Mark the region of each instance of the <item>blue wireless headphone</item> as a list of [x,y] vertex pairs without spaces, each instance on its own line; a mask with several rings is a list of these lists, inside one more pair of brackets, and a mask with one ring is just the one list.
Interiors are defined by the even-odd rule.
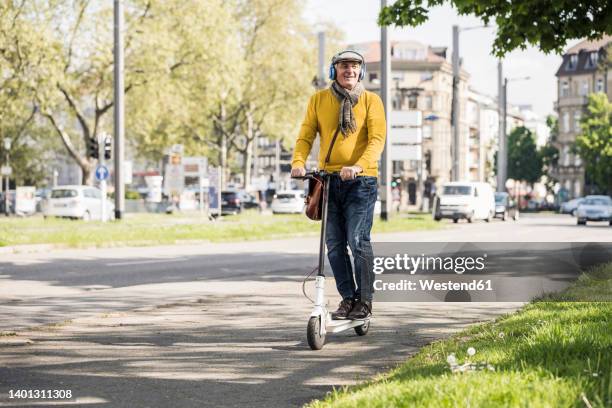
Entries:
[[365,77],[366,71],[366,67],[365,60],[361,54],[353,50],[344,50],[334,55],[331,62],[329,69],[329,79],[334,81],[337,73],[335,68],[335,64],[341,60],[342,60],[341,55],[350,52],[356,54],[361,57],[361,64],[360,71],[358,79],[360,82]]

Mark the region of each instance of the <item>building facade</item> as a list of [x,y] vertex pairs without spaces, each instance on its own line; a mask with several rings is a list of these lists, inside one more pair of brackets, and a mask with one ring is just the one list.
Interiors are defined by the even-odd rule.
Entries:
[[552,175],[560,182],[562,196],[567,199],[589,194],[593,188],[585,171],[581,158],[573,152],[573,147],[577,137],[581,133],[580,120],[586,110],[589,94],[600,92],[607,94],[609,101],[611,97],[611,79],[608,67],[607,56],[607,50],[612,41],[612,36],[604,36],[600,40],[590,41],[583,41],[567,50],[556,74],[558,83],[558,94],[555,106],[559,119],[559,134],[557,139],[554,143],[559,150],[559,162]]

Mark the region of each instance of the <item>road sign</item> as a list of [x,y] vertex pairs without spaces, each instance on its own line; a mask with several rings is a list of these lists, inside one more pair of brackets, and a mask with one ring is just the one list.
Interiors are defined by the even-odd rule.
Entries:
[[411,160],[422,160],[422,149],[420,144],[418,145],[407,143],[398,142],[390,145],[389,154],[390,160],[400,161]]
[[414,127],[418,127],[422,125],[422,112],[417,110],[403,111],[391,110],[389,117],[389,122],[392,127],[397,126]]
[[9,166],[4,165],[0,167],[0,172],[2,176],[10,176],[12,173],[12,168]]
[[412,160],[422,160],[422,150],[421,146],[422,140],[422,112],[413,110],[411,111],[391,111],[389,123],[388,148],[389,159],[397,161]]
[[95,172],[96,180],[101,181],[108,179],[110,173],[108,169],[105,165],[98,165]]

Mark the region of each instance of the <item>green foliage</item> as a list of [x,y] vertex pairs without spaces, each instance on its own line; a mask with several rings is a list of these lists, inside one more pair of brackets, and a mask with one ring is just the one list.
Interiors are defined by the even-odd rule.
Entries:
[[542,160],[543,170],[543,174],[546,175],[546,180],[545,185],[548,192],[552,192],[557,181],[552,175],[552,171],[557,165],[559,157],[559,150],[554,146],[553,142],[555,142],[558,136],[558,120],[555,116],[549,115],[546,121],[550,131],[550,137],[546,144],[540,148],[538,152]]
[[532,184],[538,181],[543,174],[543,159],[541,154],[539,154],[534,137],[530,130],[524,127],[517,127],[512,131],[508,137],[508,168],[507,172],[508,178],[526,182]]
[[[320,230],[320,223],[309,220],[303,215],[262,215],[254,211],[247,211],[237,216],[222,217],[220,221],[210,222],[207,217],[194,213],[179,213],[174,215],[141,213],[128,215],[123,221],[106,223],[96,222],[72,221],[50,218],[43,220],[37,216],[22,219],[0,217],[0,246],[34,244],[54,244],[59,246],[80,247],[139,246],[180,243],[182,241],[204,240],[216,242],[227,241],[241,241],[271,239],[309,235],[316,236]],[[394,217],[392,223],[375,220],[373,229],[374,233],[440,229],[444,226],[435,222],[429,214]],[[126,199],[131,196],[126,191]]]
[[603,35],[612,33],[612,21],[610,17],[609,4],[608,0],[592,0],[578,2],[574,0],[515,0],[511,1],[503,0],[398,0],[381,11],[378,19],[379,25],[416,26],[428,20],[428,8],[449,3],[462,15],[474,14],[486,24],[495,23],[497,31],[493,46],[493,53],[500,57],[518,48],[523,49],[530,44],[538,47],[545,53],[553,52],[560,53],[568,40],[580,38],[596,39]]
[[578,153],[582,159],[587,173],[595,182],[603,193],[612,194],[612,105],[605,94],[601,93],[589,95],[589,103],[587,109],[587,113],[581,118],[581,128],[582,132],[576,139],[575,146]]
[[[316,67],[316,35],[301,19],[303,4],[297,0],[125,0],[125,36],[126,143],[128,148],[149,161],[158,161],[172,144],[184,144],[186,155],[206,155],[215,163],[225,162],[231,168],[242,155],[247,170],[256,137],[265,136],[285,142],[294,137],[312,87],[310,83]],[[84,183],[91,183],[95,161],[86,156],[87,141],[103,132],[111,133],[113,129],[113,3],[84,0],[25,1],[0,4],[0,63],[7,74],[0,90],[0,131],[3,123],[22,123],[35,106],[48,131],[44,135],[60,140],[68,154],[81,168]],[[221,150],[222,140],[226,142],[226,151]]]
[[[612,338],[609,333],[612,326],[612,264],[608,263],[590,270],[564,292],[529,304],[520,311],[500,318],[494,322],[476,325],[448,339],[435,342],[422,348],[419,353],[394,370],[368,383],[335,391],[323,401],[315,401],[310,407],[506,407],[609,407],[612,403],[611,375],[612,357]],[[489,363],[495,371],[486,370],[460,373],[452,373],[446,359],[452,352],[459,362]],[[477,353],[470,359],[466,352],[472,346]]]

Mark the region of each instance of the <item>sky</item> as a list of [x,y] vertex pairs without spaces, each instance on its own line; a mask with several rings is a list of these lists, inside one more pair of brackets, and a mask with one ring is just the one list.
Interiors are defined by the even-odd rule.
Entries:
[[[538,115],[543,119],[549,114],[554,114],[553,103],[557,98],[555,73],[561,62],[561,55],[545,54],[533,47],[527,49],[515,51],[506,55],[503,60],[503,74],[509,78],[518,78],[530,76],[529,80],[511,81],[508,86],[508,101],[516,105],[530,104]],[[332,22],[345,33],[347,44],[380,40],[380,28],[376,23],[381,1],[377,0],[308,0],[305,7],[304,17],[316,28],[320,22]],[[497,59],[491,55],[491,51],[495,33],[495,27],[488,27],[460,33],[459,51],[463,61],[463,66],[471,75],[470,84],[475,90],[493,96],[497,96]],[[452,39],[452,25],[456,24],[460,27],[472,27],[484,25],[476,16],[460,16],[449,6],[430,8],[428,21],[419,27],[389,28],[388,33],[390,40],[415,40],[431,46],[448,46],[447,55],[450,63]],[[566,48],[580,41],[569,42]]]

